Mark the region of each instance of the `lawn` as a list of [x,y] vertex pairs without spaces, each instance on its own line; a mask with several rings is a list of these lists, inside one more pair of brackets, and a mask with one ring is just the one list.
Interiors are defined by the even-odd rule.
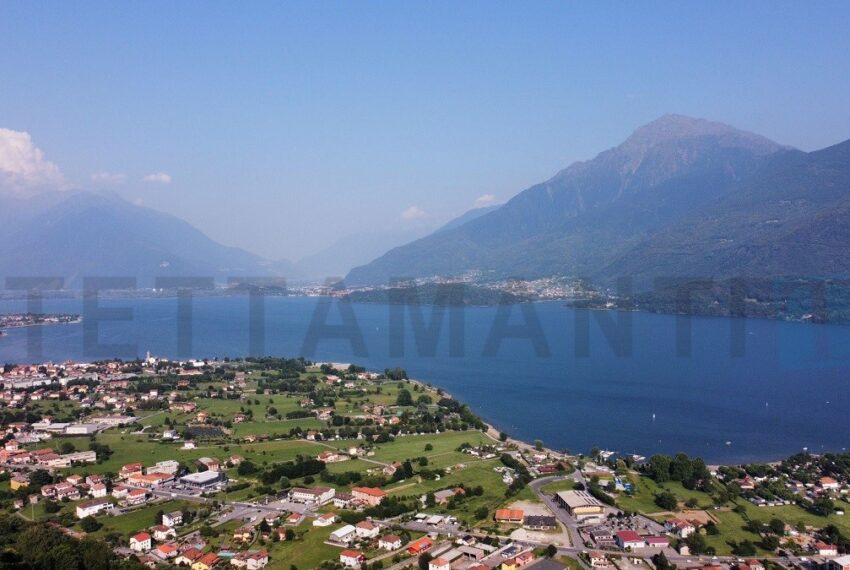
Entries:
[[709,508],[713,506],[710,496],[700,491],[685,489],[680,482],[671,481],[659,484],[647,477],[632,474],[629,478],[634,485],[636,491],[630,496],[622,492],[617,497],[617,505],[624,510],[637,511],[645,514],[664,511],[655,502],[655,495],[665,490],[672,492],[678,499],[682,503],[692,498],[697,500],[701,508]]
[[[123,465],[139,461],[149,466],[161,460],[173,459],[189,464],[200,457],[207,456],[223,460],[233,455],[240,455],[260,465],[293,460],[298,454],[315,456],[325,448],[316,444],[299,440],[286,440],[241,444],[199,446],[192,450],[183,450],[181,444],[159,443],[150,439],[145,435],[123,434],[110,432],[97,435],[97,441],[110,447],[113,452],[112,456],[102,463],[68,470],[68,472],[91,473],[118,472]],[[70,439],[79,447],[88,440]],[[54,445],[58,444],[68,438],[56,438]]]
[[305,532],[296,531],[299,536],[291,542],[268,543],[266,547],[268,548],[270,557],[268,568],[272,570],[288,569],[292,566],[305,570],[318,567],[324,560],[339,560],[339,552],[343,549],[324,544],[331,532],[343,525],[335,525],[327,527],[311,527]]
[[115,532],[128,537],[156,524],[155,516],[158,511],[169,512],[182,509],[185,505],[196,509],[199,505],[178,501],[166,501],[145,506],[139,509],[118,516],[106,515],[97,516],[97,520],[104,525],[94,535],[104,535],[110,532]]
[[[481,431],[471,430],[466,432],[447,432],[440,434],[430,434],[418,436],[404,436],[396,438],[393,442],[378,445],[375,449],[376,453],[372,459],[383,462],[402,461],[423,456],[436,459],[443,454],[454,451],[463,443],[468,443],[474,446],[486,442],[491,442]],[[459,454],[454,458],[464,458],[473,459],[471,455]],[[425,451],[426,444],[431,444],[433,449]],[[446,464],[453,464],[458,461],[453,461]]]

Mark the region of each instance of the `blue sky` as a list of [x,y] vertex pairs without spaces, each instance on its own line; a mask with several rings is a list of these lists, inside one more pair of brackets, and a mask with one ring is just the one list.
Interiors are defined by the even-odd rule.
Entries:
[[633,129],[669,111],[723,121],[808,151],[850,138],[850,5],[846,2],[646,2],[382,2],[139,2],[133,3],[57,2],[0,2],[0,127],[25,133],[73,186],[115,191],[133,201],[181,216],[224,243],[241,246],[271,258],[299,258],[351,233],[438,224],[467,210],[483,195],[502,201],[570,164],[621,142]]

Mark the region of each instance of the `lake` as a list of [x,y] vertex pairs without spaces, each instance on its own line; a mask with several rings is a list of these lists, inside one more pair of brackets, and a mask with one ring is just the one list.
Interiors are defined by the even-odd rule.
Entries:
[[[84,323],[10,330],[0,340],[0,361],[9,362],[143,356],[145,352],[168,357],[218,357],[265,353],[280,356],[305,356],[313,360],[358,363],[376,371],[401,365],[413,377],[443,388],[469,405],[486,420],[515,437],[530,441],[539,439],[551,447],[586,452],[594,446],[625,453],[686,452],[713,462],[745,462],[778,459],[806,448],[813,452],[842,451],[850,442],[850,389],[850,327],[782,322],[572,310],[556,302],[446,310],[441,326],[429,329],[432,307],[424,307],[417,340],[411,316],[401,308],[375,304],[339,305],[327,298],[271,297],[252,311],[247,297],[199,297],[178,317],[177,299],[101,299],[97,310],[106,319],[110,310],[124,311],[131,321],[108,322],[80,300],[45,300],[43,311],[82,313]],[[23,312],[26,308],[24,301],[1,301],[0,312]],[[29,343],[31,334],[41,335],[40,343]],[[630,320],[630,327],[618,324],[618,317]],[[316,320],[327,327],[310,326]]]

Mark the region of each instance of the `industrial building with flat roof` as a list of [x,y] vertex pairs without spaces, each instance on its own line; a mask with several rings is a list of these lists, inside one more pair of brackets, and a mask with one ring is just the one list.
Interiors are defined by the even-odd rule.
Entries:
[[604,513],[604,505],[587,491],[577,491],[560,491],[554,496],[559,505],[566,509],[569,514],[580,521],[597,518],[601,518]]
[[203,472],[195,473],[181,477],[180,477],[179,481],[186,485],[196,487],[208,487],[217,484],[226,480],[226,476],[223,472],[215,471],[205,471]]

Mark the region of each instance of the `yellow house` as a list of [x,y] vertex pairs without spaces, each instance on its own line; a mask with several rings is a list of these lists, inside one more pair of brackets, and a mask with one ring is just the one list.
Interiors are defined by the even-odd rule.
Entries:
[[18,476],[14,476],[10,481],[10,489],[13,491],[23,488],[29,487],[29,482],[26,478]]
[[211,570],[220,563],[220,559],[215,553],[209,553],[204,555],[192,564],[192,570]]

